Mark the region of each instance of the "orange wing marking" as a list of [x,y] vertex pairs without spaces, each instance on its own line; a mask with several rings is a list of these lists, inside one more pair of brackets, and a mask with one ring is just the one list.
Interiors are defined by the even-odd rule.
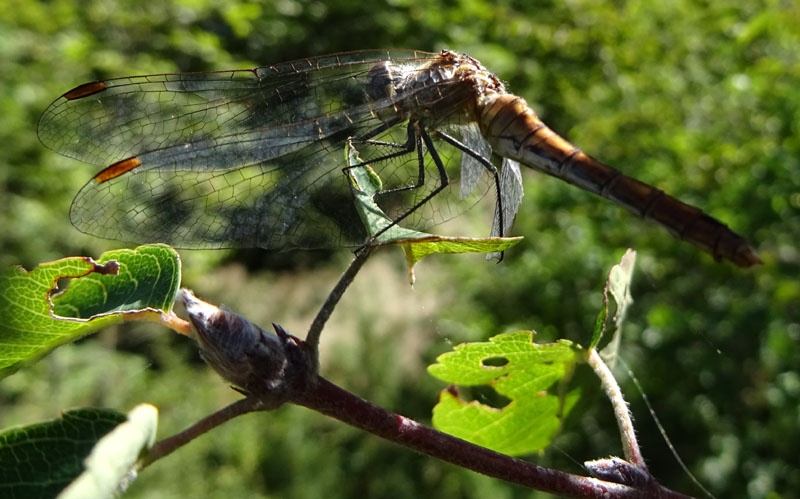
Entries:
[[108,87],[102,82],[92,82],[80,85],[69,91],[64,94],[63,97],[68,100],[73,100],[83,98],[105,90]]
[[136,157],[132,157],[113,164],[100,171],[93,179],[99,183],[102,183],[115,178],[141,165],[143,163]]

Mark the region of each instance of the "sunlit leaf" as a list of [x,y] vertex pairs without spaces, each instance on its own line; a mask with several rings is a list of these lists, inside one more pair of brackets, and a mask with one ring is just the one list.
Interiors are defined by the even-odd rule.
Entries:
[[84,471],[83,461],[90,453],[98,440],[127,418],[124,414],[105,409],[80,409],[64,413],[59,419],[8,430],[0,434],[0,497],[39,498],[52,498]]
[[436,364],[428,367],[430,374],[448,383],[465,386],[489,385],[499,394],[511,400],[505,407],[497,408],[482,404],[476,401],[466,402],[450,390],[444,390],[434,411],[433,423],[436,428],[479,445],[510,455],[533,453],[545,448],[562,423],[563,419],[578,399],[579,391],[574,389],[567,392],[564,388],[575,366],[582,358],[582,349],[565,339],[552,344],[534,344],[532,331],[518,331],[493,337],[487,342],[458,345],[453,351],[439,356]]
[[[73,257],[39,265],[30,272],[16,266],[0,273],[0,377],[7,376],[26,364],[33,362],[59,345],[72,341],[96,330],[124,320],[146,320],[167,323],[172,317],[170,312],[180,281],[180,260],[174,250],[164,245],[152,245],[130,250],[126,249],[107,252],[97,261],[87,257]],[[58,280],[71,278],[68,288],[63,293],[55,294]]]
[[57,499],[99,499],[110,498],[117,492],[125,489],[136,475],[135,465],[142,452],[152,447],[155,441],[157,426],[158,410],[150,404],[141,404],[129,412],[126,420],[97,442],[91,453],[84,461],[85,471],[59,495]]
[[406,256],[409,268],[426,256],[436,253],[446,254],[451,253],[499,253],[515,245],[524,238],[520,236],[514,237],[468,238],[463,237],[432,236],[401,243]]

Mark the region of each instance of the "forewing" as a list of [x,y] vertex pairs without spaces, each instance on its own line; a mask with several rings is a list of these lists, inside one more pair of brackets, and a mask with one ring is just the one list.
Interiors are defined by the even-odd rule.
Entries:
[[253,70],[126,77],[83,85],[65,94],[46,109],[38,129],[42,143],[62,154],[107,168],[85,185],[72,204],[71,219],[80,230],[103,237],[134,242],[165,241],[180,247],[205,248],[236,246],[280,249],[360,244],[364,239],[341,168],[345,166],[342,146],[347,137],[361,135],[382,125],[376,114],[391,101],[371,101],[366,93],[367,73],[378,61],[390,58],[421,66],[432,55],[403,50],[349,53],[302,60]]
[[[39,137],[47,147],[63,155],[104,167],[126,158],[188,142],[260,129],[278,127],[335,114],[368,101],[365,91],[367,73],[376,63],[387,58],[422,65],[432,54],[409,51],[361,51],[307,59],[249,70],[131,76],[82,85],[66,93],[47,108],[39,122]],[[387,106],[389,102],[378,103],[373,106]]]
[[[343,154],[334,143],[337,131],[347,127],[338,120],[329,119],[316,122],[214,138],[144,153],[134,158],[141,163],[129,172],[100,181],[96,178],[87,183],[73,201],[71,216],[73,224],[82,231],[108,238],[135,242],[161,241],[185,248],[257,247],[276,249],[328,247],[357,244],[364,239],[342,170]],[[331,134],[320,138],[320,132]]]
[[[365,233],[356,214],[344,174],[344,143],[348,137],[361,137],[385,124],[379,117],[391,115],[392,100],[371,100],[367,94],[369,72],[378,62],[389,59],[408,68],[420,68],[437,55],[411,51],[363,51],[301,60],[252,70],[137,76],[86,84],[69,91],[47,108],[39,124],[39,136],[46,146],[66,156],[107,167],[86,184],[72,204],[71,221],[82,231],[103,237],[133,242],[163,241],[183,248],[258,247],[270,249],[311,248],[363,244]],[[486,180],[476,181],[474,169],[470,169],[469,185],[484,184],[465,199],[458,196],[459,150],[440,150],[445,159],[451,183],[437,201],[414,212],[403,224],[410,228],[427,228],[452,218],[476,202],[486,191]],[[399,217],[442,183],[428,151],[424,151],[425,181],[423,187],[378,197],[388,214]],[[415,153],[374,164],[387,189],[408,186],[417,180],[419,159]],[[373,138],[399,144],[407,140],[405,125],[399,125]],[[361,146],[366,160],[379,158],[395,148]]]

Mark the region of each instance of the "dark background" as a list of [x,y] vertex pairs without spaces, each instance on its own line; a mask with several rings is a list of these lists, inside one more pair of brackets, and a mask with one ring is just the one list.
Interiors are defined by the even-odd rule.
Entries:
[[[322,374],[371,401],[428,423],[441,386],[423,368],[454,345],[521,328],[537,329],[539,342],[561,337],[587,344],[606,273],[629,246],[639,251],[630,315],[620,352],[638,377],[676,449],[698,479],[718,497],[761,497],[800,490],[796,459],[800,417],[800,281],[800,63],[800,11],[794,2],[489,2],[484,0],[353,2],[183,0],[178,2],[5,0],[0,27],[0,265],[27,265],[71,255],[94,255],[122,245],[79,234],[68,222],[69,200],[94,173],[93,168],[48,152],[35,137],[38,116],[53,99],[81,82],[130,74],[243,68],[344,50],[389,47],[463,51],[478,59],[531,104],[551,127],[599,159],[707,210],[753,242],[765,264],[747,271],[720,262],[603,200],[555,180],[525,170],[526,194],[513,232],[527,237],[499,266],[475,256],[434,257],[419,265],[416,286],[409,288],[399,251],[387,251],[371,260],[337,310],[323,337]],[[144,472],[128,497],[529,497],[536,494],[417,455],[300,408],[286,407],[275,413],[249,415],[224,426]],[[161,409],[161,436],[167,436],[237,397],[198,360],[195,346],[163,329],[126,324],[65,348],[0,383],[0,427],[51,418],[69,407],[92,405],[126,410],[144,400]],[[271,255],[260,251],[184,252],[184,284],[209,299],[228,304],[262,324],[278,322],[300,336],[351,256],[345,250]],[[609,403],[590,393],[553,446],[530,461],[580,473],[580,462],[622,452]],[[669,452],[634,386],[620,371],[650,469],[665,485],[696,496],[700,494]],[[489,224],[490,206],[463,215],[444,235]]]

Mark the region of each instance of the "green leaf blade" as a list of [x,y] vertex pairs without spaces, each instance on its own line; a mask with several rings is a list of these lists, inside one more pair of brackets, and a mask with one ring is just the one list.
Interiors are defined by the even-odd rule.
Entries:
[[498,253],[506,250],[520,242],[524,238],[520,236],[511,237],[466,238],[462,237],[431,236],[414,240],[400,241],[403,247],[410,265],[411,266],[426,256],[436,253],[445,254],[478,253]]
[[125,415],[114,411],[103,409],[80,409],[63,413],[61,418],[51,421],[8,430],[0,434],[0,497],[24,497],[28,498],[53,497],[83,472],[83,459],[88,456],[98,440],[126,419]]
[[[29,272],[17,267],[0,272],[0,379],[39,358],[59,346],[138,314],[138,318],[144,318],[147,313],[157,318],[163,313],[169,313],[180,283],[180,261],[176,252],[165,245],[141,246],[134,250],[118,250],[106,253],[97,262],[85,257],[72,257],[39,265]],[[58,295],[52,295],[58,279],[72,278],[66,291]],[[119,275],[112,275],[112,261],[119,263]]]
[[464,386],[489,385],[499,394],[512,400],[504,408],[493,408],[473,401],[468,403],[448,391],[444,391],[434,411],[433,423],[436,428],[477,444],[511,455],[517,455],[536,452],[547,446],[566,415],[578,399],[579,392],[575,389],[563,396],[553,391],[568,379],[576,363],[582,359],[582,349],[564,339],[552,344],[536,344],[532,342],[533,333],[527,330],[494,336],[489,342],[458,345],[454,351],[439,356],[436,363],[427,369],[432,375],[446,382]]
[[596,348],[605,333],[609,310],[609,295],[613,298],[616,305],[616,311],[612,319],[616,329],[614,338],[610,347],[614,349],[619,340],[619,331],[628,309],[633,302],[630,291],[637,253],[629,248],[621,259],[620,263],[613,266],[609,272],[604,291],[603,305],[596,319],[589,349]]

